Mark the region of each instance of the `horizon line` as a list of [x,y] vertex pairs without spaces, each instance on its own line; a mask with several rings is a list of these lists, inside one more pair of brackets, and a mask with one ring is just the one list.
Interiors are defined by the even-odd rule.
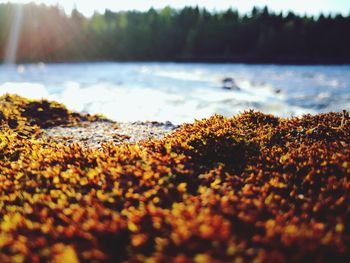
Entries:
[[315,12],[309,12],[305,11],[301,12],[292,8],[282,9],[277,9],[270,6],[266,4],[255,4],[243,10],[237,6],[231,5],[226,7],[220,8],[211,8],[207,6],[198,4],[186,4],[182,6],[175,6],[171,4],[167,4],[162,6],[158,6],[152,5],[146,7],[132,8],[117,8],[109,7],[95,8],[88,11],[86,10],[80,5],[75,2],[70,7],[66,5],[59,2],[51,3],[43,2],[43,0],[29,0],[31,1],[23,0],[16,0],[12,1],[8,0],[4,1],[0,0],[0,4],[21,4],[25,5],[29,4],[33,4],[37,6],[44,5],[50,7],[58,7],[64,11],[67,15],[71,14],[74,9],[88,18],[96,14],[103,14],[107,11],[116,12],[114,13],[123,12],[146,12],[152,9],[159,11],[163,10],[165,8],[169,7],[175,10],[181,10],[187,7],[198,8],[202,10],[206,10],[211,13],[219,13],[224,12],[229,10],[236,11],[241,15],[247,15],[251,14],[254,7],[261,10],[267,6],[269,13],[279,15],[279,14],[286,15],[289,13],[292,13],[301,17],[305,16],[310,17],[329,16],[333,17],[339,15],[350,17],[350,8],[341,10],[322,10]]

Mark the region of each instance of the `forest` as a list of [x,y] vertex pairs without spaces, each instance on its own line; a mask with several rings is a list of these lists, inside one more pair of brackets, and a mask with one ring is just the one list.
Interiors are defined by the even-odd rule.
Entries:
[[254,8],[248,14],[241,14],[234,9],[217,12],[210,12],[206,9],[195,7],[186,7],[180,10],[169,7],[160,10],[150,9],[146,12],[134,11],[113,12],[107,9],[104,14],[95,13],[92,17],[85,17],[75,9],[68,15],[58,6],[51,6],[31,4],[0,4],[0,59],[4,60],[16,10],[21,9],[23,16],[20,32],[17,56],[17,63],[32,62],[118,61],[171,61],[194,62],[222,62],[311,64],[316,63],[350,63],[350,14],[346,17],[339,15],[300,16],[290,12],[286,14],[272,12],[267,8]]

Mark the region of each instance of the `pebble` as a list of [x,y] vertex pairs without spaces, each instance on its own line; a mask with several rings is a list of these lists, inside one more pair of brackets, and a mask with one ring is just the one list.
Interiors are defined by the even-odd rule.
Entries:
[[109,142],[113,142],[114,144],[129,143],[136,143],[143,140],[155,139],[159,139],[174,131],[177,127],[168,121],[164,123],[156,122],[115,122],[100,121],[96,122],[82,122],[75,126],[58,126],[49,128],[44,130],[42,137],[46,139],[67,145],[74,144],[78,144],[85,148],[101,148],[102,144]]

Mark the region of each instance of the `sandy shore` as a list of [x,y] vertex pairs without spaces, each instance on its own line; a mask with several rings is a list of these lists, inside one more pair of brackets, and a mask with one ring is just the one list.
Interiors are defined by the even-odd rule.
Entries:
[[103,143],[112,142],[116,144],[127,143],[135,143],[143,140],[147,140],[157,138],[161,138],[175,130],[178,127],[169,122],[162,123],[156,122],[118,122],[98,121],[96,122],[82,122],[75,126],[58,126],[50,128],[44,130],[43,137],[50,140],[67,145],[76,143],[84,147],[100,148]]

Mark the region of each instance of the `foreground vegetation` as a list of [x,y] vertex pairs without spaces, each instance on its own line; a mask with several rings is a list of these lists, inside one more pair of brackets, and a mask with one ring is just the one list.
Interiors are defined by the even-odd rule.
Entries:
[[83,120],[95,120],[100,117],[84,116],[68,111],[60,104],[44,101],[29,101],[20,97],[8,95],[0,98],[0,262],[56,262],[103,261],[158,262],[162,261],[187,262],[346,262],[350,261],[350,160],[350,125],[347,114],[331,113],[314,116],[307,115],[300,118],[282,119],[252,111],[230,118],[218,116],[182,126],[172,134],[161,140],[143,142],[136,145],[125,144],[121,145],[105,144],[102,150],[84,149],[77,145],[65,146],[39,139],[42,128],[60,124],[70,125]]
[[142,60],[213,61],[256,62],[323,63],[350,63],[350,17],[321,15],[320,17],[300,16],[296,15],[291,12],[287,14],[276,14],[266,9],[255,8],[248,14],[240,14],[235,10],[231,9],[221,12],[210,12],[206,10],[192,7],[187,7],[181,10],[176,10],[168,7],[161,10],[150,9],[146,12],[112,12],[107,10],[104,14],[95,14],[90,18],[86,18],[75,9],[69,17],[58,7],[39,6],[32,4],[24,5],[0,4],[0,58],[4,58],[8,39],[15,11],[18,7],[23,9],[23,20],[21,32],[18,61],[27,62],[35,62],[42,61],[46,62],[88,60]]

